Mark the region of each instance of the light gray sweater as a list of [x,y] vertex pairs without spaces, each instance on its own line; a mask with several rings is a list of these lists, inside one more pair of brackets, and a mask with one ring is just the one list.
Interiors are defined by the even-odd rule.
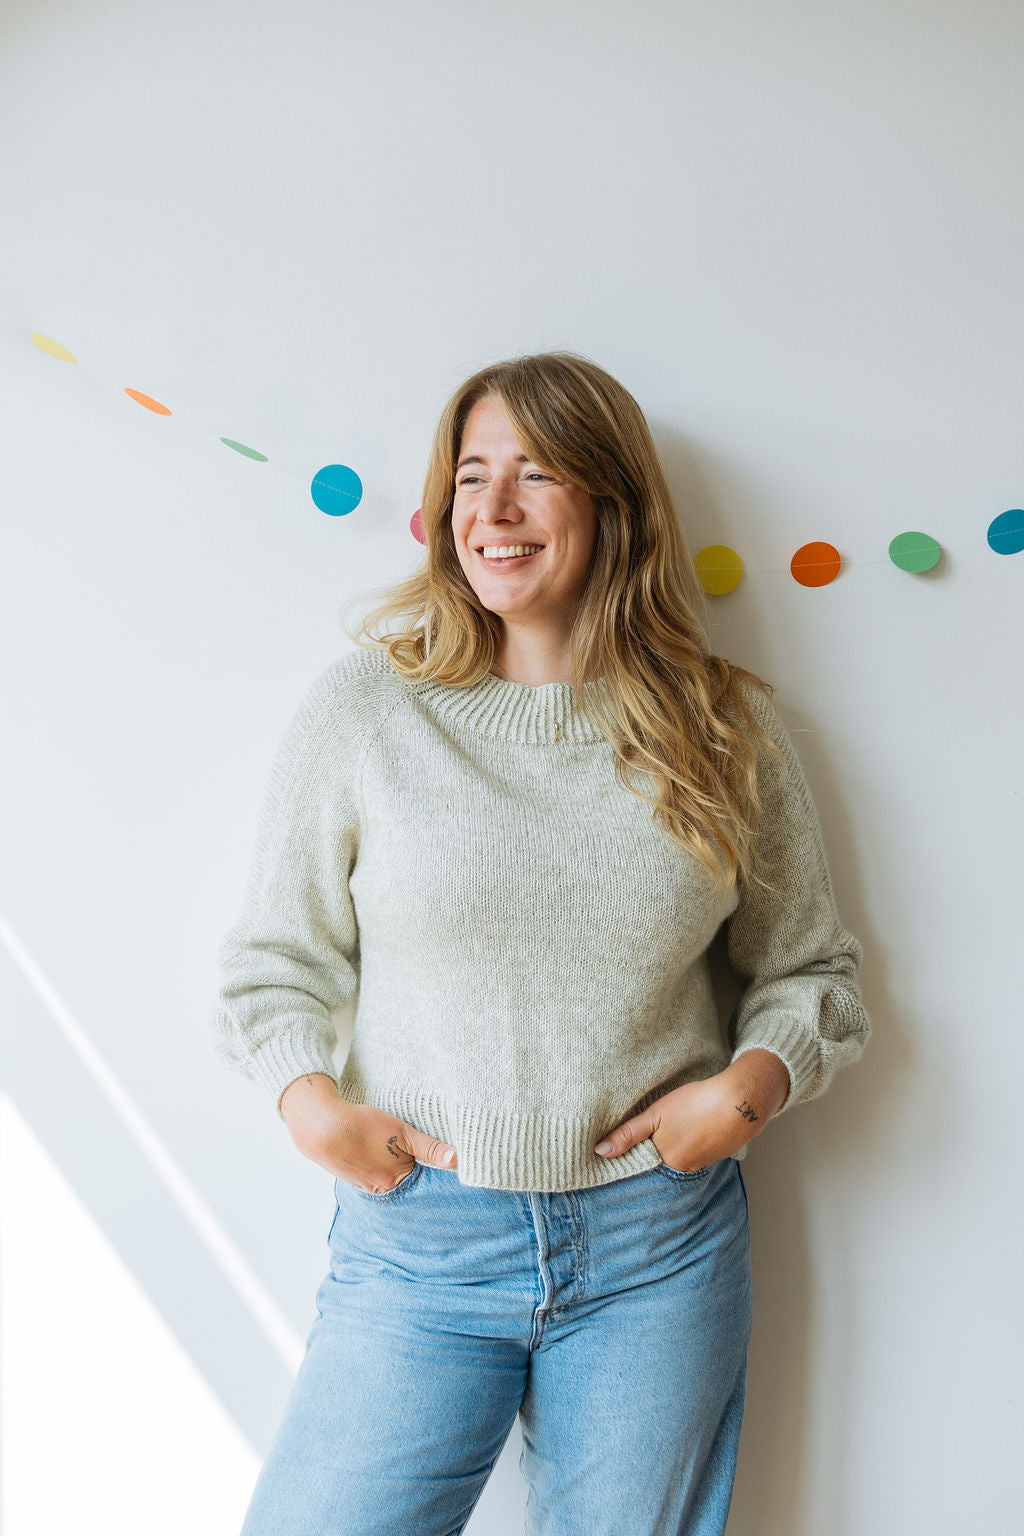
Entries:
[[[662,1160],[650,1137],[610,1161],[592,1151],[603,1135],[675,1086],[712,1075],[751,1047],[773,1051],[787,1066],[791,1088],[780,1113],[825,1091],[837,1069],[860,1056],[871,1029],[857,988],[862,946],[839,922],[817,814],[800,764],[776,709],[753,689],[748,695],[785,757],[785,767],[759,753],[766,808],[758,829],[779,894],[769,898],[754,884],[721,896],[707,870],[652,822],[652,807],[615,783],[612,745],[575,707],[570,683],[527,685],[489,675],[471,688],[405,682],[385,652],[359,647],[320,672],[287,726],[269,777],[242,912],[217,951],[222,980],[212,1020],[216,1053],[274,1096],[307,1071],[328,1073],[348,1102],[374,1105],[456,1147],[458,1178],[467,1185],[546,1191],[594,1186],[646,1170]],[[706,951],[724,921],[729,963],[746,989],[725,1028],[717,1016]],[[358,995],[352,1041],[339,1078],[332,1056],[338,1037],[330,1015]]]

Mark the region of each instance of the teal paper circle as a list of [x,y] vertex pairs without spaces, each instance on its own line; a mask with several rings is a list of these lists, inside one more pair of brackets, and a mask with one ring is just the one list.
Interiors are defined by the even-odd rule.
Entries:
[[987,539],[990,546],[995,552],[1006,555],[1019,553],[1024,547],[1024,509],[1010,509],[997,516],[990,524],[987,531]]
[[330,516],[340,516],[348,514],[357,506],[362,496],[362,483],[355,471],[348,466],[336,464],[323,467],[311,481],[311,496],[318,509]]

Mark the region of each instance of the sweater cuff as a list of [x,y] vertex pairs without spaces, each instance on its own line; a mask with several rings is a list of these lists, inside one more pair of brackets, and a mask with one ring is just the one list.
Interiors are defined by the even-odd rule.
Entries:
[[790,1088],[783,1102],[772,1118],[776,1118],[800,1099],[802,1095],[815,1079],[819,1066],[818,1039],[786,1016],[766,1014],[753,1021],[733,1051],[731,1063],[748,1050],[761,1049],[769,1051],[782,1060],[789,1074]]
[[324,1073],[337,1085],[338,1075],[330,1053],[315,1036],[301,1033],[271,1036],[249,1059],[249,1075],[263,1086],[275,1101],[278,1117],[282,1120],[280,1101],[285,1089],[298,1078],[310,1073]]

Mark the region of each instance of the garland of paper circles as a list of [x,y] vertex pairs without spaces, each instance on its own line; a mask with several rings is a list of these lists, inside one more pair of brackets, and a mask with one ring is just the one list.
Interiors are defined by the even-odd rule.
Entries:
[[[326,516],[343,516],[353,511],[362,500],[363,484],[357,472],[348,465],[336,463],[320,467],[308,485],[313,503]],[[844,565],[878,563],[870,560],[845,561],[838,550],[826,541],[811,541],[796,549],[788,567],[795,581],[806,587],[821,587],[833,582]],[[694,568],[703,590],[710,595],[725,595],[737,588],[745,570],[739,554],[729,546],[717,544],[703,547],[694,558]],[[907,531],[897,534],[889,544],[887,558],[898,570],[920,575],[936,567],[943,549],[933,537],[921,531]],[[999,513],[988,525],[985,542],[992,551],[1005,556],[1024,551],[1024,509],[1014,508]],[[55,359],[76,364],[78,359],[61,344],[40,333],[31,333],[31,341],[42,351]],[[170,408],[140,390],[125,386],[124,393],[139,405],[157,415],[167,417],[174,415]],[[261,463],[269,462],[268,456],[232,438],[220,437],[220,443],[242,456]],[[425,545],[420,508],[410,517],[410,532],[418,542]],[[972,548],[983,541],[966,541]]]

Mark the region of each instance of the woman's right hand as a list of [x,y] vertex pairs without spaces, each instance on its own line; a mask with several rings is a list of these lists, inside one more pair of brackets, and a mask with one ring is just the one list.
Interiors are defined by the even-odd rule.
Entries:
[[409,1174],[417,1161],[448,1169],[455,1166],[455,1149],[383,1110],[370,1106],[352,1104],[342,1098],[333,1079],[319,1072],[298,1078],[286,1087],[280,1099],[280,1110],[297,1150],[335,1176],[371,1194],[386,1193]]

